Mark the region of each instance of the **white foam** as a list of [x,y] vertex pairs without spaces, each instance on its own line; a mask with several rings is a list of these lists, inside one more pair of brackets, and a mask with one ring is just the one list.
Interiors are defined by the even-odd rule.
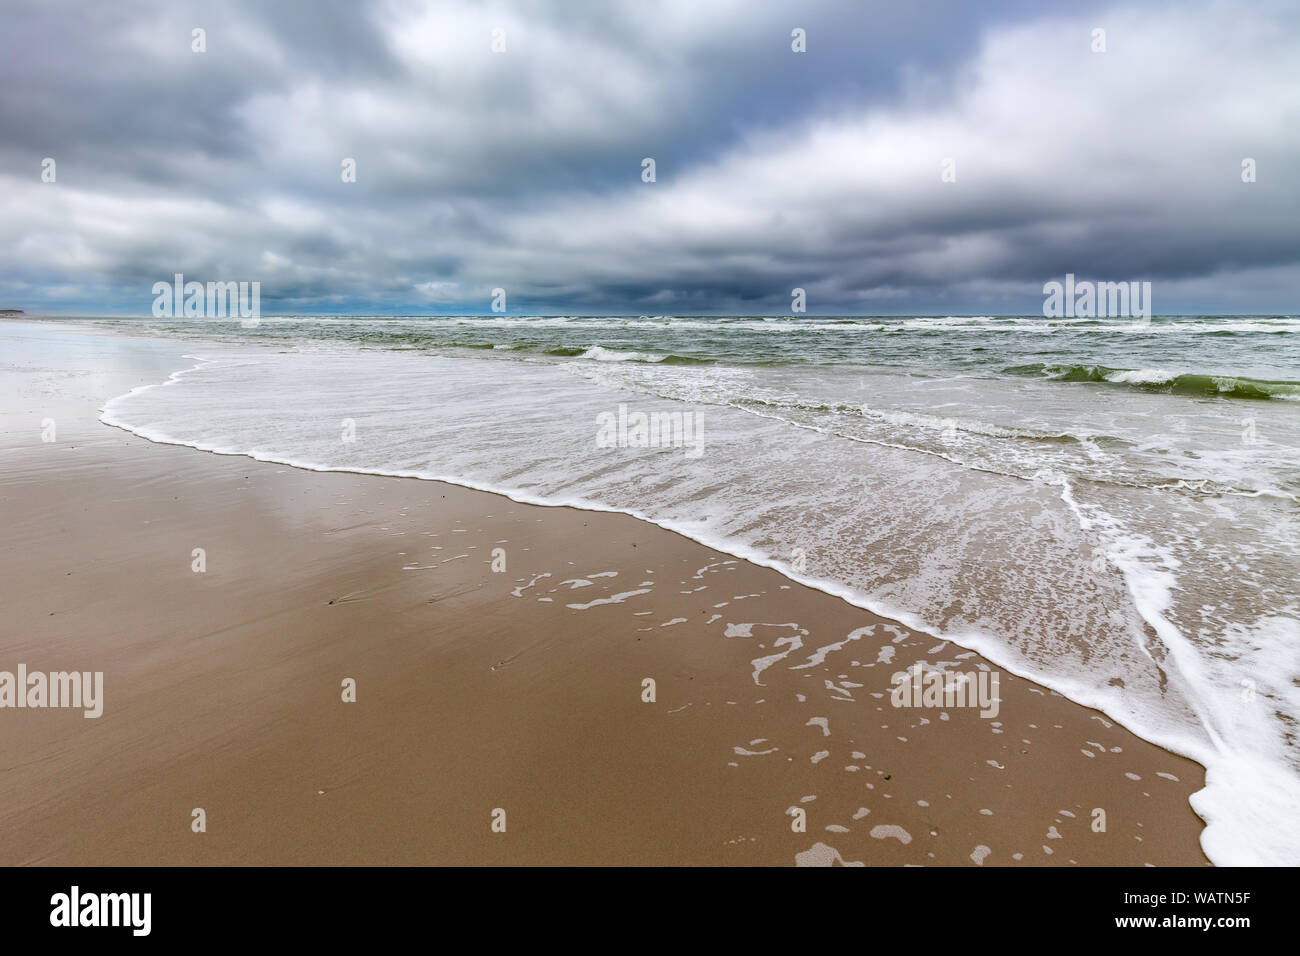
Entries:
[[630,598],[650,593],[650,589],[635,589],[603,598],[598,598],[586,603],[566,604],[568,608],[576,610],[586,610],[594,607],[615,604],[621,604]]
[[912,838],[909,832],[901,826],[895,825],[876,825],[870,832],[870,836],[875,839],[896,839],[901,843],[906,845],[911,842]]
[[1142,369],[1138,370],[1122,370],[1104,376],[1107,381],[1115,383],[1142,384],[1162,384],[1170,381],[1174,378],[1176,373],[1167,370],[1157,369]]

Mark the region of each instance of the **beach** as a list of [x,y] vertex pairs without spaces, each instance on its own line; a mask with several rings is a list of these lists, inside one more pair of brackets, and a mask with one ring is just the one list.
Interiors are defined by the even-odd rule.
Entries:
[[[632,515],[533,504],[443,481],[313,470],[151,441],[99,420],[107,402],[193,365],[191,342],[7,321],[0,459],[4,598],[0,669],[103,672],[102,716],[40,708],[0,710],[0,861],[6,864],[933,865],[1206,865],[1191,795],[1206,786],[1202,766],[1138,737],[1110,719],[969,650]],[[969,706],[894,707],[892,677],[921,661],[927,670],[998,674],[996,716]],[[56,422],[55,440],[41,441],[45,421]]]

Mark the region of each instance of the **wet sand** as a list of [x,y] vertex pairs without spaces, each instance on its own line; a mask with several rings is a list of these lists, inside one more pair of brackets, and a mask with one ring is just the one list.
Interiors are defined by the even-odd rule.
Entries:
[[[1203,770],[1052,692],[1000,670],[1000,713],[988,719],[972,708],[894,708],[889,678],[919,661],[963,671],[998,670],[978,656],[631,517],[534,506],[437,482],[312,472],[151,443],[96,422],[98,403],[158,375],[120,360],[110,375],[7,374],[0,458],[1,669],[104,671],[104,714],[95,720],[69,710],[0,709],[0,864],[619,864],[784,865],[841,862],[935,865],[1205,864],[1188,795],[1203,786]],[[57,441],[39,441],[44,417],[59,421]],[[192,832],[193,809],[204,809],[207,832]],[[342,700],[344,679],[355,680],[356,702]],[[492,830],[495,809],[505,810],[505,833]],[[655,680],[655,701],[643,701],[644,679]],[[805,830],[795,833],[793,807],[806,813]],[[193,549],[203,548],[206,570],[195,572]],[[1094,832],[1094,810],[1105,811],[1105,832]]]

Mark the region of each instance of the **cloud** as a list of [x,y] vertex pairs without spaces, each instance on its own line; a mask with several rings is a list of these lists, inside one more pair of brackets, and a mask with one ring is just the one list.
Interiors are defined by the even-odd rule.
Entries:
[[[797,285],[815,312],[1038,311],[1043,282],[1065,273],[1153,281],[1156,311],[1270,311],[1291,308],[1300,268],[1295,157],[1300,153],[1300,89],[1289,79],[1300,56],[1300,17],[1281,5],[1180,4],[1127,7],[1009,4],[991,12],[952,2],[919,13],[857,4],[556,4],[167,4],[135,1],[115,13],[55,5],[19,11],[0,40],[0,55],[25,81],[0,88],[0,306],[147,313],[152,283],[180,271],[197,278],[261,280],[264,311],[486,311],[493,287],[507,288],[512,311],[784,312]],[[790,52],[792,27],[808,30],[808,53]],[[208,53],[189,50],[193,26],[207,30]],[[40,182],[43,157],[57,159],[57,183]],[[656,158],[657,182],[641,182],[641,159]],[[1243,158],[1257,161],[1258,182],[1241,182]],[[1093,28],[1106,29],[1106,53],[1091,52]],[[340,179],[344,159],[356,161],[356,183]],[[505,53],[491,52],[492,30],[504,29]],[[954,160],[956,182],[941,181],[943,160]]]

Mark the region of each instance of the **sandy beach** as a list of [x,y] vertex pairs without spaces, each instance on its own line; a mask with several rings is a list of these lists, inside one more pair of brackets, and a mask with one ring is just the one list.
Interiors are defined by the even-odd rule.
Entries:
[[[0,864],[194,864],[1181,865],[1206,863],[1188,796],[1205,785],[1202,768],[1035,684],[1000,670],[997,716],[969,707],[893,707],[890,676],[919,663],[975,673],[998,670],[976,655],[629,516],[531,505],[441,482],[309,471],[149,442],[97,421],[105,400],[187,365],[182,344],[100,333],[59,368],[5,368],[0,436],[0,510],[4,513],[0,669],[103,671],[103,716],[47,708],[0,710]],[[57,422],[57,440],[41,441],[44,420]],[[195,808],[204,810],[206,832],[192,830]]]

